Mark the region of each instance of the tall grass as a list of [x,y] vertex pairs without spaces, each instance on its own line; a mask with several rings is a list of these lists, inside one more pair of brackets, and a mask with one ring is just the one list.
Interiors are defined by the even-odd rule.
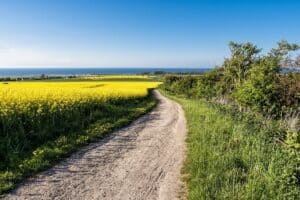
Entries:
[[300,195],[300,189],[299,184],[288,180],[286,174],[290,168],[290,158],[282,145],[276,142],[278,138],[282,137],[284,132],[275,121],[270,121],[239,112],[228,107],[209,103],[207,101],[187,99],[180,97],[170,96],[182,105],[186,115],[189,129],[187,141],[188,149],[187,159],[183,170],[187,175],[188,195],[188,199],[198,200],[219,199],[281,199],[299,199]]

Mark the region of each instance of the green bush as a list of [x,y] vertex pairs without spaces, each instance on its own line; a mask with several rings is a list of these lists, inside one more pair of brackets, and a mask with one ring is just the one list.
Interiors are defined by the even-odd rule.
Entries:
[[[231,56],[225,60],[221,67],[197,77],[191,76],[172,76],[165,79],[164,83],[166,90],[176,95],[175,99],[181,103],[185,110],[189,127],[188,146],[188,156],[185,167],[188,177],[189,199],[299,199],[300,193],[300,134],[297,128],[291,126],[292,131],[287,130],[288,124],[286,120],[292,112],[295,121],[299,115],[300,101],[300,73],[284,73],[282,67],[284,62],[290,59],[289,53],[298,49],[298,45],[289,43],[285,41],[280,41],[278,46],[265,55],[259,55],[260,50],[255,46],[249,43],[230,43]],[[221,106],[215,102],[225,97],[230,100],[230,107]],[[241,113],[236,109],[247,111],[252,111]],[[187,99],[181,96],[194,98]]]
[[197,82],[195,90],[196,96],[200,98],[211,99],[221,93],[219,81],[220,83],[222,76],[222,74],[218,68],[216,69],[215,69],[210,72],[206,73],[201,76]]
[[280,103],[278,99],[279,94],[278,85],[279,80],[276,68],[274,69],[273,65],[267,61],[263,62],[256,66],[253,66],[249,73],[249,78],[242,84],[237,86],[237,89],[235,90],[233,95],[235,100],[242,106],[250,108],[254,111],[259,112],[265,114],[279,114],[281,107]]
[[260,51],[256,46],[250,43],[237,43],[231,42],[229,46],[231,51],[231,56],[225,60],[222,66],[201,75],[195,76],[166,76],[164,80],[164,89],[174,94],[197,98],[203,98],[208,100],[212,100],[226,98],[241,108],[246,108],[264,115],[275,117],[280,117],[288,114],[294,109],[299,108],[300,96],[300,74],[282,74],[282,63],[289,59],[289,53],[298,49],[298,45],[289,43],[285,41],[278,42],[278,47],[273,49],[268,53],[264,55],[259,55]]
[[176,94],[180,94],[184,95],[188,97],[195,97],[196,95],[196,86],[199,79],[199,76],[181,75],[180,77],[179,75],[175,76],[169,75],[164,78],[164,88],[165,90]]
[[278,88],[279,92],[280,95],[278,96],[280,104],[287,110],[290,110],[290,108],[295,109],[297,108],[300,103],[300,74],[294,73],[292,74],[283,74],[279,76]]

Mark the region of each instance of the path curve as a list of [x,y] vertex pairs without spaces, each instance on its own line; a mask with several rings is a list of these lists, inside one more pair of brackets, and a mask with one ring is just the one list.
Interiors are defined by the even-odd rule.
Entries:
[[91,144],[73,155],[69,158],[49,170],[41,173],[35,177],[30,179],[6,196],[5,199],[35,199],[39,200],[44,199],[85,200],[99,199],[104,200],[149,199],[177,199],[182,198],[183,184],[180,179],[180,170],[185,157],[185,148],[186,124],[184,113],[179,105],[163,96],[157,91],[153,91],[159,102],[154,110],[140,118],[127,127],[113,133],[104,139],[96,143]]

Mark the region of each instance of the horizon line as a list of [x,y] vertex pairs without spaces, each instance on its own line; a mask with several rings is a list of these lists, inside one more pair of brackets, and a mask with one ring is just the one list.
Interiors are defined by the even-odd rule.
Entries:
[[215,68],[215,66],[173,66],[162,66],[144,67],[134,67],[136,66],[130,67],[111,67],[93,66],[0,66],[0,69],[67,69],[65,68],[72,69],[178,69],[176,68],[181,69],[185,68],[188,69],[198,69]]

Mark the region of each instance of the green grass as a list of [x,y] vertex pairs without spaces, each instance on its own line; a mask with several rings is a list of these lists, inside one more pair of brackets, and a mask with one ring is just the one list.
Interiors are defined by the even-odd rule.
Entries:
[[127,125],[140,116],[148,112],[156,105],[156,101],[151,92],[146,98],[134,99],[126,102],[104,103],[100,110],[95,110],[89,117],[93,118],[92,122],[80,130],[61,133],[58,137],[51,139],[35,148],[21,154],[18,154],[18,157],[13,162],[8,165],[0,161],[2,167],[0,170],[0,194],[8,191],[14,188],[18,183],[42,170],[46,169],[52,166],[75,151],[80,147],[101,138],[105,135],[123,126]]
[[186,179],[188,190],[188,199],[196,200],[223,199],[235,200],[246,199],[251,199],[255,200],[260,199],[299,199],[300,191],[299,183],[295,182],[295,175],[289,172],[293,163],[282,145],[276,142],[276,138],[281,137],[284,133],[276,121],[270,121],[242,113],[225,106],[209,103],[205,101],[188,99],[166,94],[182,105],[186,115],[188,126],[188,136],[187,141],[188,151],[187,159],[185,163],[183,171],[186,175]]

